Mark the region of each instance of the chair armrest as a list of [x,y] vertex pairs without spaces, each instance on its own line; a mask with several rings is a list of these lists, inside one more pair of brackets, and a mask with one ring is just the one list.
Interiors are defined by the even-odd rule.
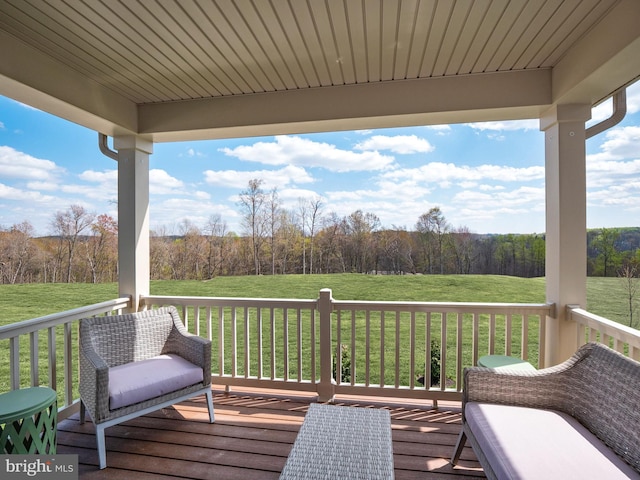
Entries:
[[90,336],[91,334],[88,328],[84,328],[81,321],[80,328],[80,338],[79,359],[81,380],[79,384],[81,398],[91,415],[94,422],[99,422],[108,416],[109,412],[109,376],[108,372],[109,368],[105,360],[97,354],[91,343]]
[[204,373],[203,386],[211,385],[211,341],[190,333],[184,326],[175,308],[171,308],[170,311],[174,325],[165,345],[162,353],[166,354],[173,353],[178,355],[192,363],[201,367]]
[[520,406],[533,408],[554,409],[564,411],[571,405],[572,401],[567,384],[579,377],[573,370],[590,352],[590,346],[586,345],[580,349],[568,360],[556,366],[532,372],[514,371],[503,370],[499,371],[482,367],[473,367],[465,369],[464,374],[463,403],[470,402],[481,402]]

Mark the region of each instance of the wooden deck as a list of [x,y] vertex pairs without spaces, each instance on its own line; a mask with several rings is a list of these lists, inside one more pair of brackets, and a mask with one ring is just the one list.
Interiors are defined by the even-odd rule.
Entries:
[[[192,479],[277,479],[285,463],[309,405],[316,398],[281,392],[241,392],[225,393],[214,388],[215,424],[209,424],[203,396],[107,429],[107,468],[99,471],[93,424],[89,422],[80,426],[77,415],[58,423],[58,454],[79,454],[79,473],[81,479],[103,479],[152,480],[185,478]],[[429,403],[402,403],[397,399],[357,399],[338,399],[336,404],[359,408],[388,408],[391,414],[395,472],[396,480],[437,478],[456,479],[485,478],[472,450],[466,447],[459,465],[453,469],[448,460],[455,445],[460,427],[460,404],[441,403],[436,411]]]

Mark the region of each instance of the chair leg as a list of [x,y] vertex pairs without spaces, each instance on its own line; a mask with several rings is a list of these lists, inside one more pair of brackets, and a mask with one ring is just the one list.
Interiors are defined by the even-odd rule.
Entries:
[[85,422],[85,420],[86,408],[84,403],[81,399],[80,402],[80,413],[79,411],[80,419],[80,424],[84,424]]
[[97,447],[99,459],[100,469],[106,468],[106,450],[104,428],[102,425],[96,425],[96,433]]
[[210,390],[205,393],[209,414],[210,419],[210,423],[214,423],[215,419],[213,402],[212,397],[212,391]]
[[455,466],[457,464],[461,454],[463,448],[466,442],[466,434],[463,429],[462,431],[461,429],[455,448],[454,453],[451,460],[451,464]]

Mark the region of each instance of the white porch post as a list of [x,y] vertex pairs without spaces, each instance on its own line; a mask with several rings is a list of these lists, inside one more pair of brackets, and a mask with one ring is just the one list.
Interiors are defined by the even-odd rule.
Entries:
[[149,156],[153,150],[153,143],[136,136],[119,136],[114,138],[114,147],[118,152],[118,228],[119,296],[131,296],[133,311],[137,310],[140,296],[149,294],[149,278],[150,274],[149,261]]
[[[332,289],[321,289],[319,295],[318,304],[318,308],[320,316],[320,383],[317,385],[318,401],[323,402],[332,402],[335,395],[335,381],[333,377],[333,349],[331,331],[332,333],[332,321],[331,316],[333,309]],[[338,361],[336,357],[336,366]]]
[[540,122],[540,127],[545,133],[546,237],[546,300],[556,304],[556,318],[547,317],[545,367],[567,360],[577,348],[578,344],[576,323],[567,321],[565,313],[567,304],[575,304],[586,308],[586,170],[585,122],[591,117],[591,105],[556,105],[543,115]]

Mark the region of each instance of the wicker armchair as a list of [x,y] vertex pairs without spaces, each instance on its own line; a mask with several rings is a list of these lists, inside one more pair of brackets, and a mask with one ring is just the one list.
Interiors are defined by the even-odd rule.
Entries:
[[89,411],[96,428],[97,445],[101,470],[106,467],[105,428],[174,404],[200,394],[205,394],[208,407],[210,422],[214,423],[214,414],[211,387],[211,342],[186,331],[175,307],[165,307],[159,309],[130,314],[103,317],[85,318],[80,321],[80,422],[84,423],[85,409]]

